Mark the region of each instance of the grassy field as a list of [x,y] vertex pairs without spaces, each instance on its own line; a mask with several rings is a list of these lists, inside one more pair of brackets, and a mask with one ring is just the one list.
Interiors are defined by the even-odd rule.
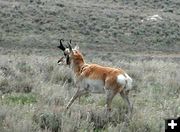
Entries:
[[[180,4],[179,0],[162,0],[158,1],[154,0],[133,0],[135,1],[127,0],[93,0],[89,1],[85,0],[0,0],[0,8],[1,6],[0,15],[0,39],[2,47],[14,49],[25,48],[51,49],[57,45],[57,41],[59,38],[63,38],[67,40],[70,38],[78,43],[85,48],[96,48],[117,51],[150,51],[148,50],[157,51],[169,51],[178,52],[180,49],[180,8]],[[151,18],[155,15],[159,15],[154,19]]]
[[[171,117],[176,117],[180,116],[180,16],[180,2],[177,0],[162,0],[158,1],[154,0],[90,0],[92,1],[84,0],[0,0],[0,132],[77,132],[104,132],[163,132],[165,128],[165,124],[164,119]],[[64,38],[66,42],[72,39],[73,44],[77,43],[85,56],[85,60],[89,63],[97,63],[103,65],[115,67],[120,67],[126,71],[134,80],[133,89],[130,93],[130,99],[134,105],[133,113],[131,119],[126,116],[127,108],[120,96],[116,96],[113,101],[112,110],[110,117],[106,116],[104,105],[105,103],[105,95],[99,94],[88,95],[75,102],[67,112],[64,111],[65,106],[76,90],[72,79],[70,70],[66,67],[57,65],[57,61],[63,54],[56,47],[59,43],[59,38]]]

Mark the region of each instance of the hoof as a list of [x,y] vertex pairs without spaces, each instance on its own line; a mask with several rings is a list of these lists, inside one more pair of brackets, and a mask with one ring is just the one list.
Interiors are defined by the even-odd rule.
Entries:
[[70,109],[68,108],[70,107],[66,107],[66,110]]

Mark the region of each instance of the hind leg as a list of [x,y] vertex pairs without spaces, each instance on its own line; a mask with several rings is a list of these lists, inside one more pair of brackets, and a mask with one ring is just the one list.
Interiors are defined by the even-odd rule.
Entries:
[[133,107],[133,106],[129,100],[128,96],[128,92],[127,94],[124,90],[120,92],[121,97],[123,98],[124,102],[128,104],[128,114],[131,115]]
[[106,107],[108,112],[112,111],[111,110],[111,104],[113,99],[116,94],[117,93],[112,90],[105,90],[106,94]]

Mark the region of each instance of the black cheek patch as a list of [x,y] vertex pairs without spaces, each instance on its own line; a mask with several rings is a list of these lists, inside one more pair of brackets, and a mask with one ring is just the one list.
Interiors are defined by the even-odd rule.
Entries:
[[66,59],[66,64],[69,65],[70,65],[70,59],[68,55]]

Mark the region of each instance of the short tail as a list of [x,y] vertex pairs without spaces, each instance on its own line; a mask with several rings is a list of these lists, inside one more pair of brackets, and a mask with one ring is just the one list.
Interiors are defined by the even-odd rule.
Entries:
[[126,91],[128,91],[132,89],[132,83],[133,81],[131,77],[129,77],[129,75],[125,73],[126,79],[126,83],[124,89]]

